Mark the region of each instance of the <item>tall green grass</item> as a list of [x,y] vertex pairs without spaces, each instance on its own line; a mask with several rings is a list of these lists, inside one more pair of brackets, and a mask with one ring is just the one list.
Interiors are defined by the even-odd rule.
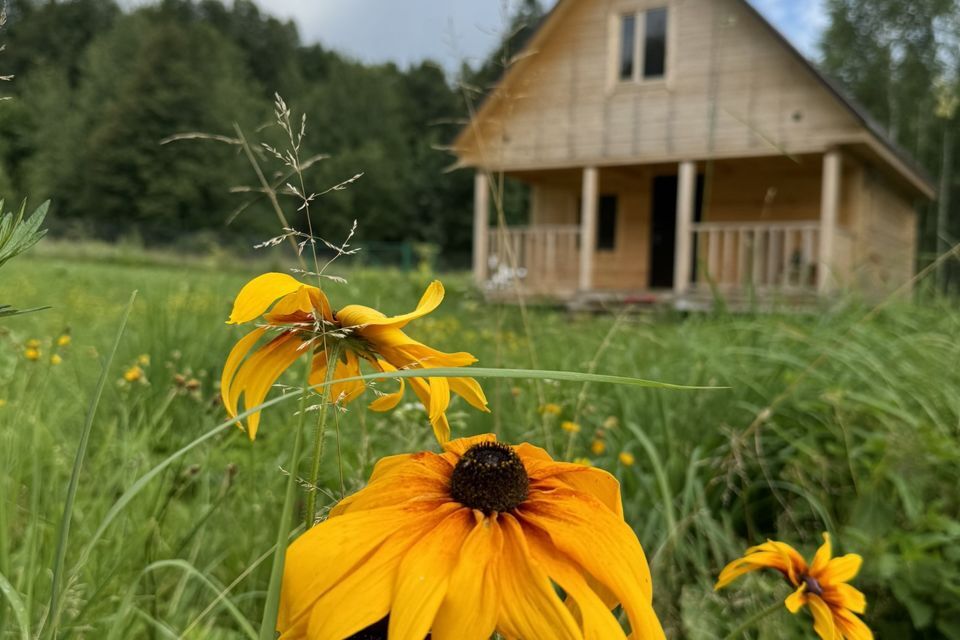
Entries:
[[[703,386],[730,386],[727,391],[673,391],[557,381],[540,382],[544,400],[562,405],[562,414],[546,418],[559,456],[566,454],[568,438],[559,423],[574,419],[582,426],[569,451],[611,471],[621,480],[626,514],[645,547],[655,574],[656,606],[671,637],[716,638],[788,591],[774,576],[757,576],[716,595],[711,585],[720,567],[757,541],[776,536],[812,553],[823,530],[833,531],[842,550],[862,553],[866,562],[858,582],[870,599],[867,621],[885,637],[960,637],[960,393],[960,310],[946,306],[895,305],[865,320],[868,311],[852,303],[807,316],[634,316],[623,319],[531,309],[529,337],[513,309],[486,306],[472,290],[465,276],[444,277],[449,297],[436,313],[410,326],[411,334],[441,349],[471,351],[488,367],[531,367],[531,350],[543,369],[579,370]],[[139,477],[225,420],[214,385],[223,359],[239,333],[224,324],[233,295],[252,273],[166,265],[116,265],[43,258],[5,266],[0,296],[26,306],[51,303],[53,310],[7,321],[0,328],[0,507],[0,638],[30,638],[46,620],[59,526],[74,458],[98,373],[132,289],[140,290],[97,414],[77,490],[64,573],[59,638],[255,638],[284,491],[296,400],[269,408],[256,444],[232,427],[216,433],[152,477],[121,512],[114,505]],[[387,415],[368,413],[360,401],[333,416],[340,421],[348,492],[360,487],[377,456],[435,446],[423,410],[412,401]],[[540,401],[533,380],[483,380],[494,412],[487,416],[455,403],[450,410],[455,435],[495,430],[503,439],[542,442]],[[392,312],[412,308],[432,274],[366,271],[349,274],[349,284],[328,286],[335,305],[360,302]],[[808,624],[784,611],[763,623],[762,637],[807,637]],[[323,469],[321,502],[328,507],[340,493],[335,461],[328,454]],[[140,355],[149,355],[145,384],[118,382]],[[50,343],[68,327],[72,337],[59,366],[49,365]],[[31,337],[46,341],[40,362],[22,358],[22,344]],[[607,451],[593,456],[590,442],[602,436]],[[628,467],[617,458],[624,451],[636,460]]]

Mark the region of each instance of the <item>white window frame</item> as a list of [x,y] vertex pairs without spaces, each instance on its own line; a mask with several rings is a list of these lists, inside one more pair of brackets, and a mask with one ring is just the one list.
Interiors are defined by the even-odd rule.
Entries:
[[[610,36],[609,40],[612,44],[609,57],[609,83],[612,88],[628,86],[653,86],[669,84],[674,68],[674,13],[670,2],[660,2],[646,6],[623,6],[615,7],[610,15]],[[649,10],[666,9],[666,21],[664,75],[651,78],[644,78],[643,74],[646,32],[646,18]],[[631,14],[634,18],[634,43],[632,78],[620,78],[622,35],[622,20]]]

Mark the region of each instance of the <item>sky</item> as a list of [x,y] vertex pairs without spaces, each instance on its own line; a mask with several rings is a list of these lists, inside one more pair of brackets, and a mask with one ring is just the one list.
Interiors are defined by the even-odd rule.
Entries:
[[[309,43],[317,42],[366,62],[393,61],[404,67],[427,58],[435,60],[451,71],[457,69],[461,61],[477,62],[495,47],[504,24],[504,0],[254,0],[266,11],[278,16],[295,20],[299,27],[302,39]],[[826,25],[825,0],[749,0],[808,57],[815,57],[817,38]],[[551,6],[556,0],[541,0],[545,6]]]

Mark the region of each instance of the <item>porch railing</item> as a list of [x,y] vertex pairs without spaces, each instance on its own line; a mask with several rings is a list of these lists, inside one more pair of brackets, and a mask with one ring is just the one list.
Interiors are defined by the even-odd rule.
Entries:
[[505,289],[519,284],[526,292],[555,294],[576,291],[578,279],[580,231],[579,225],[563,225],[547,224],[543,225],[517,226],[504,228],[490,228],[488,262],[489,286],[496,289]]
[[692,284],[694,288],[716,287],[722,289],[751,289],[757,291],[768,291],[774,289],[816,291],[820,225],[818,221],[791,221],[762,223],[726,222],[701,222],[692,225],[694,272]]

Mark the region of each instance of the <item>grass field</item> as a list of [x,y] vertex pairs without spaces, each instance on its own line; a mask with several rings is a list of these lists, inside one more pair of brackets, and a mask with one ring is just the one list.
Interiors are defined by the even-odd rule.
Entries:
[[[554,311],[487,306],[471,287],[466,275],[443,276],[448,296],[438,311],[410,326],[410,334],[442,350],[474,352],[482,366],[592,371],[692,385],[729,386],[729,390],[673,391],[523,380],[483,380],[493,412],[480,415],[458,400],[450,410],[455,435],[495,431],[502,439],[547,444],[559,458],[587,458],[620,478],[627,518],[634,527],[654,568],[656,607],[670,638],[715,638],[789,591],[771,575],[751,577],[716,595],[711,587],[720,568],[751,544],[776,536],[811,555],[823,531],[831,530],[841,551],[862,553],[866,563],[856,583],[869,596],[868,622],[883,638],[960,638],[960,314],[956,306],[897,303],[875,313],[853,303],[808,316],[572,316]],[[225,420],[215,384],[226,353],[242,331],[224,324],[234,295],[255,270],[59,259],[28,256],[5,267],[0,285],[0,302],[53,308],[0,324],[0,575],[0,638],[31,638],[46,617],[58,527],[85,413],[130,293],[140,291],[96,416],[80,480],[67,556],[59,638],[255,638],[283,490],[295,408],[288,402],[267,411],[255,444],[236,428],[179,456],[118,511],[118,499],[155,465]],[[410,395],[410,403],[389,414],[371,413],[358,401],[338,416],[346,491],[360,487],[377,456],[435,446],[423,411]],[[362,271],[326,288],[335,308],[356,301],[393,313],[411,310],[433,274]],[[753,638],[809,637],[807,612],[794,617],[784,610],[766,619]],[[322,479],[329,505],[341,495],[334,430],[330,431]],[[41,340],[39,360],[23,358],[29,339]],[[560,405],[560,415],[541,414],[545,403]],[[580,424],[579,434],[561,429],[563,420]],[[68,332],[70,345],[53,346]]]

